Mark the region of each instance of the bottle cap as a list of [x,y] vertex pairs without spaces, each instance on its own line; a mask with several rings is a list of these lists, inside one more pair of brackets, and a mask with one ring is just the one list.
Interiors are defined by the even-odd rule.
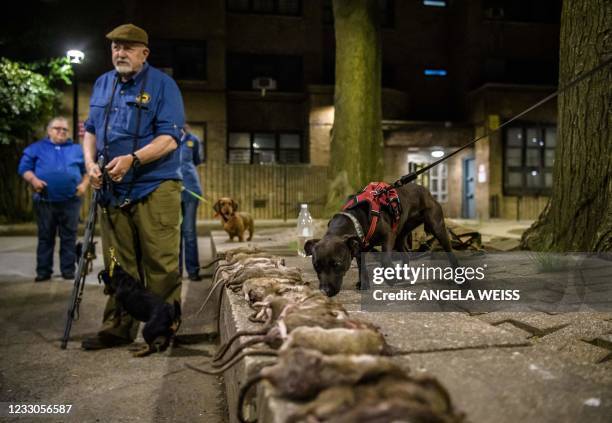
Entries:
[[303,209],[307,208],[307,204],[306,203],[302,203],[304,204],[301,204],[301,208]]

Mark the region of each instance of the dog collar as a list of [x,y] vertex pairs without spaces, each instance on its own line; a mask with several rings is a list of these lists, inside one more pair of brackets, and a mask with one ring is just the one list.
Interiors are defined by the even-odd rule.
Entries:
[[221,216],[222,219],[224,223],[227,223],[229,221],[229,217],[228,219],[223,213],[217,213],[217,216]]
[[349,213],[345,212],[341,212],[337,214],[343,215],[349,218],[352,222],[359,238],[363,243],[365,240],[364,233],[361,225],[357,219],[356,217]]

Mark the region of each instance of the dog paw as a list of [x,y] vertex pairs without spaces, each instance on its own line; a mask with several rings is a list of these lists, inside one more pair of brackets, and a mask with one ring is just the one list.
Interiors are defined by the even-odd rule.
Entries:
[[152,349],[157,352],[161,352],[165,351],[168,347],[170,343],[171,339],[169,337],[163,336],[158,336],[151,344],[149,348]]

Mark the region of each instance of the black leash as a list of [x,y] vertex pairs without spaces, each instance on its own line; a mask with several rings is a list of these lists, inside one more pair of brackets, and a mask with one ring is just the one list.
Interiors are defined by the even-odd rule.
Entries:
[[[143,71],[139,94],[136,98],[136,106],[137,110],[135,134],[133,139],[132,154],[136,151],[139,137],[141,117],[143,104],[143,97],[148,75],[148,68]],[[108,139],[107,135],[109,124],[110,112],[113,105],[114,97],[119,79],[119,75],[116,75],[113,85],[109,101],[105,109],[104,122],[104,134],[103,138],[104,150],[104,156],[102,161],[105,166],[110,156]],[[125,199],[118,207],[123,209],[128,207],[132,202],[130,196],[133,189],[136,177],[136,169],[132,167],[132,176]],[[112,181],[107,175],[105,170],[101,169],[105,177],[105,181],[107,184],[104,188],[108,188],[108,184],[112,187],[113,195],[115,195],[114,183]]]
[[[135,132],[133,142],[132,154],[134,154],[137,148],[140,129],[141,117],[142,112],[143,102],[144,95],[148,73],[148,68],[144,70],[144,73],[140,87],[140,92],[136,99],[137,115]],[[130,206],[132,202],[131,195],[136,179],[138,168],[132,167],[132,176],[128,190],[124,200],[119,206],[119,208],[124,209]]]
[[480,140],[491,135],[533,110],[552,99],[558,96],[565,91],[612,63],[612,58],[610,58],[589,71],[580,76],[564,86],[508,120],[493,130],[489,131],[466,144],[453,152],[417,171],[403,176],[392,184],[392,188],[398,188],[408,183],[415,181],[420,174],[424,173],[463,150],[471,146]]

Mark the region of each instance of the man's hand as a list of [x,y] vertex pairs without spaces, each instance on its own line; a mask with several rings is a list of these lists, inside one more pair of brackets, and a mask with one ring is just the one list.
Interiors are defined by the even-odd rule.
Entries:
[[121,155],[123,156],[118,156],[112,159],[105,167],[109,175],[114,182],[120,182],[128,171],[129,171],[132,165],[133,159],[132,155]]
[[76,189],[76,193],[75,193],[77,197],[81,197],[84,196],[88,186],[87,182],[83,182],[79,184]]
[[[87,163],[87,172],[90,178],[90,182],[95,189],[100,189],[102,184],[102,173],[98,165],[93,162]],[[78,192],[78,187],[77,190]]]
[[43,191],[47,185],[47,183],[43,180],[42,180],[35,176],[34,175],[30,181],[30,182],[35,192],[39,193]]

